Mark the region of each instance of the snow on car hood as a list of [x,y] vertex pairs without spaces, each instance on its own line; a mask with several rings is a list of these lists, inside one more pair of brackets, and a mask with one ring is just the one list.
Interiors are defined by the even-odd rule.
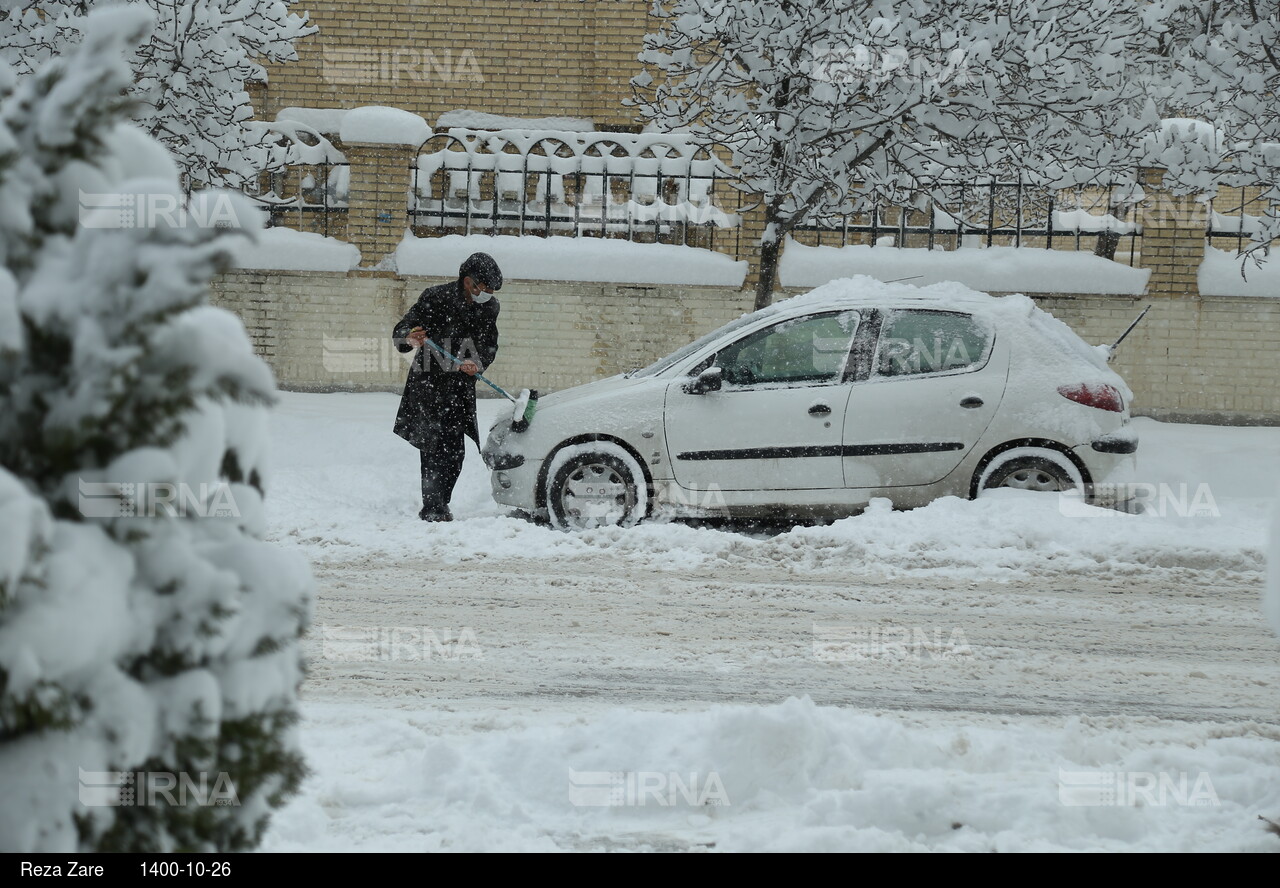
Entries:
[[614,376],[561,390],[539,398],[539,410],[554,406],[562,406],[579,401],[610,395],[622,390],[646,383],[652,383],[652,379],[630,378],[620,374]]

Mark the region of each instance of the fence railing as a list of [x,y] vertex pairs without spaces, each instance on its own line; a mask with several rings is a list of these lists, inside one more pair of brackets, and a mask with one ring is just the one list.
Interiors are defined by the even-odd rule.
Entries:
[[294,165],[266,174],[267,181],[265,190],[249,195],[266,215],[266,227],[285,227],[341,238],[346,234],[350,164],[344,161]]
[[1046,189],[1019,182],[988,182],[984,183],[936,183],[920,190],[920,206],[877,206],[867,213],[829,217],[797,229],[814,245],[845,245],[854,244],[957,249],[964,245],[989,246],[1041,247],[1046,249],[1087,250],[1134,265],[1138,260],[1142,225],[1134,218],[1138,194],[1131,185],[1085,186],[1069,189]]
[[486,234],[620,238],[640,242],[671,243],[715,249],[717,235],[740,226],[739,216],[721,209],[731,175],[715,154],[679,136],[596,132],[579,133],[520,130],[477,131],[457,128],[433,135],[421,148],[413,168],[409,215],[411,226],[419,236]]
[[[1247,242],[1252,242],[1253,236],[1261,230],[1264,215],[1268,212],[1271,203],[1264,195],[1264,189],[1255,187],[1250,189],[1243,188],[1235,189],[1236,194],[1221,195],[1209,203],[1206,235],[1211,246],[1219,247],[1233,245],[1236,252],[1241,252]],[[1226,244],[1218,243],[1225,239]]]

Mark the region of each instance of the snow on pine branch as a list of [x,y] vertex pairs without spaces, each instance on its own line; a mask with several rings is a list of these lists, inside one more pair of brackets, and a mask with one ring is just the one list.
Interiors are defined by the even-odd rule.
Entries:
[[[242,188],[259,171],[292,161],[291,144],[263,130],[245,128],[253,113],[245,84],[265,79],[264,62],[278,63],[296,60],[295,42],[317,31],[305,18],[289,11],[295,0],[128,0],[151,10],[157,22],[150,38],[130,53],[133,82],[130,94],[137,103],[133,120],[174,154],[188,186],[204,184]],[[0,59],[11,63],[20,77],[30,75],[42,62],[71,48],[83,40],[87,13],[108,0],[16,0],[0,18]]]
[[[262,223],[256,207],[242,194],[206,189],[187,202],[174,159],[158,142],[127,121],[128,56],[151,32],[151,14],[141,3],[91,11],[81,40],[0,90],[0,524],[0,815],[0,848],[26,852],[250,850],[258,843],[270,815],[299,784],[305,769],[292,731],[302,670],[297,641],[308,620],[311,582],[305,561],[265,541],[266,421],[275,383],[235,314],[207,305],[208,281],[230,263],[237,241]],[[157,802],[153,780],[179,792]],[[184,212],[146,213],[152,203]]]

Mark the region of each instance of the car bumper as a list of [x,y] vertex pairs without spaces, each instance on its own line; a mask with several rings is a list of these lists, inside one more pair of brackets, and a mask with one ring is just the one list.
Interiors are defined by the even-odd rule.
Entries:
[[508,441],[511,424],[510,420],[503,420],[492,428],[481,453],[486,466],[490,471],[491,490],[494,500],[499,504],[531,512],[536,509],[536,486],[542,460],[531,460]]
[[1131,498],[1138,443],[1138,437],[1126,427],[1114,433],[1100,437],[1087,444],[1075,448],[1074,453],[1089,470],[1093,482],[1088,490],[1083,493],[1083,500],[1089,504],[1106,508],[1121,508],[1127,500]]

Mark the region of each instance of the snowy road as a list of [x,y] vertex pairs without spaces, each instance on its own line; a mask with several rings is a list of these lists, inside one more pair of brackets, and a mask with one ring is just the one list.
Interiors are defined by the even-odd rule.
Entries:
[[1279,850],[1260,817],[1280,818],[1280,641],[1265,623],[1260,606],[1280,429],[1224,429],[1138,421],[1140,478],[1183,496],[1159,515],[1124,516],[1017,490],[970,502],[949,498],[907,513],[876,502],[865,514],[828,525],[746,533],[660,522],[567,535],[505,515],[489,496],[486,472],[470,451],[453,504],[458,520],[442,526],[417,522],[416,456],[389,431],[397,400],[389,395],[287,395],[275,421],[276,470],[267,500],[273,537],[308,556],[318,582],[303,697],[303,742],[313,773],[300,795],[277,815],[263,845],[265,850],[962,850]]
[[[1275,639],[1258,619],[1259,577],[1217,571],[1097,580],[1073,577],[1006,583],[935,579],[910,584],[884,577],[797,576],[785,569],[639,571],[600,555],[553,561],[505,558],[449,566],[414,558],[388,566],[351,563],[322,566],[309,698],[332,700],[432,700],[434,705],[582,697],[606,703],[680,706],[716,702],[771,704],[806,694],[819,704],[895,710],[954,710],[1007,714],[1140,714],[1174,719],[1274,721],[1280,713],[1280,666]],[[346,653],[360,657],[355,670]]]

